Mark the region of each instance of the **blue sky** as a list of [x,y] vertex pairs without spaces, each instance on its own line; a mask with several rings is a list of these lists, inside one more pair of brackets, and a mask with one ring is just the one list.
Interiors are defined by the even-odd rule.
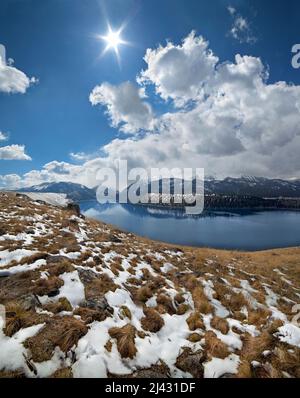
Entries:
[[[92,106],[88,98],[95,86],[107,82],[115,86],[127,81],[135,82],[136,76],[147,66],[143,59],[147,48],[156,49],[160,43],[165,47],[167,39],[177,45],[194,30],[209,41],[209,47],[221,62],[234,62],[236,53],[259,58],[269,71],[269,84],[281,81],[292,83],[297,87],[300,83],[300,71],[291,67],[291,47],[300,41],[299,23],[300,1],[222,0],[207,1],[193,0],[102,0],[2,0],[0,7],[0,43],[6,47],[6,57],[14,59],[14,67],[23,72],[29,77],[34,77],[39,80],[26,89],[26,94],[0,92],[0,131],[9,137],[6,141],[1,141],[0,146],[25,145],[26,154],[33,160],[0,160],[0,172],[2,176],[14,174],[21,176],[33,170],[41,170],[45,164],[55,161],[74,165],[74,159],[70,159],[70,153],[83,152],[92,159],[100,148],[118,138],[125,141],[132,138],[119,129],[111,127],[108,117],[105,113],[106,103],[101,102],[102,106]],[[126,22],[122,37],[131,44],[120,46],[121,66],[117,63],[114,52],[110,51],[100,58],[104,43],[95,36],[106,34],[108,20],[114,29]],[[171,96],[167,100],[154,93],[155,83],[147,86],[148,101],[151,105],[152,112],[158,115],[177,109]],[[292,154],[295,164],[289,168],[284,165],[282,174],[279,168],[268,173],[268,167],[273,167],[273,163],[280,161],[280,157],[264,163],[261,168],[252,172],[273,176],[300,177],[296,155]],[[238,17],[247,22],[247,29],[234,37],[232,30]],[[225,174],[240,174],[247,171],[231,158],[228,162],[236,164],[236,169],[231,166]],[[74,175],[66,173],[62,179],[71,179]],[[140,138],[144,133],[140,131],[138,136],[132,134],[135,140]],[[235,11],[231,14],[228,10],[229,5]],[[212,164],[214,159],[210,159],[204,164]],[[298,94],[291,94],[294,101]],[[210,171],[218,174],[219,169]],[[222,152],[219,156],[229,155]]]

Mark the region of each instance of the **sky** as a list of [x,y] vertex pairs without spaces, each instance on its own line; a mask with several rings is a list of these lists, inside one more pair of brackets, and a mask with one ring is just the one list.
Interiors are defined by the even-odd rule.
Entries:
[[[116,166],[116,159],[126,159],[130,167],[203,167],[206,175],[218,177],[249,175],[279,178],[300,178],[300,69],[294,69],[291,62],[293,45],[300,42],[299,24],[300,4],[298,0],[216,0],[208,2],[199,0],[1,0],[0,7],[0,187],[14,188],[52,181],[69,181],[95,186],[99,168]],[[110,27],[113,32],[121,30],[120,36],[123,42],[118,47],[118,58],[113,47],[104,52],[108,42],[103,39]]]

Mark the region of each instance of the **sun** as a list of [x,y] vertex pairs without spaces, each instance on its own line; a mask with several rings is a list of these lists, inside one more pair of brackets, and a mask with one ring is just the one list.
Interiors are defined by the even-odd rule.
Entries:
[[103,37],[103,40],[106,41],[108,49],[113,48],[114,50],[118,49],[118,46],[123,43],[123,41],[121,37],[121,32],[119,31],[115,31],[109,30],[109,31],[106,36]]
[[108,26],[108,30],[105,36],[100,36],[100,37],[106,44],[106,46],[103,51],[102,55],[106,53],[109,50],[113,50],[117,56],[118,62],[120,62],[119,47],[120,45],[129,44],[124,40],[123,40],[121,36],[123,28],[121,28],[118,30],[113,30],[109,24]]

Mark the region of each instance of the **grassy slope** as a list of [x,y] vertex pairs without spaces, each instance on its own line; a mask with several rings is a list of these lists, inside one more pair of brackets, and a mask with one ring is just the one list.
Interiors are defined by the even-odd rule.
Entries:
[[[78,218],[70,211],[39,203],[11,194],[0,193],[0,303],[6,306],[7,322],[0,338],[0,346],[7,348],[13,339],[18,340],[20,333],[25,331],[29,337],[20,340],[19,351],[22,355],[10,363],[0,349],[0,374],[4,377],[12,376],[71,377],[124,375],[132,377],[183,376],[190,374],[196,377],[226,376],[245,377],[299,377],[300,348],[287,343],[280,333],[282,325],[289,325],[294,315],[292,309],[300,297],[300,248],[249,253],[180,247],[155,242],[122,232],[99,222]],[[300,330],[293,326],[291,330],[297,334]]]

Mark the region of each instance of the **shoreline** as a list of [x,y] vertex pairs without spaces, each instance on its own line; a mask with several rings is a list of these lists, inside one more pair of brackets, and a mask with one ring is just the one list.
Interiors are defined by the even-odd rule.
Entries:
[[134,233],[121,228],[113,224],[102,221],[95,218],[91,217],[84,216],[86,219],[106,226],[116,233],[123,233],[130,236],[133,236],[135,239],[140,240],[148,244],[154,243],[152,244],[162,245],[166,246],[170,248],[178,248],[181,250],[201,250],[214,251],[222,253],[228,253],[226,252],[242,254],[264,253],[268,253],[276,251],[297,250],[299,250],[299,256],[300,254],[300,245],[298,246],[278,247],[266,249],[250,250],[229,249],[223,248],[217,248],[205,246],[195,246],[179,244],[162,241],[153,239],[143,236]]

